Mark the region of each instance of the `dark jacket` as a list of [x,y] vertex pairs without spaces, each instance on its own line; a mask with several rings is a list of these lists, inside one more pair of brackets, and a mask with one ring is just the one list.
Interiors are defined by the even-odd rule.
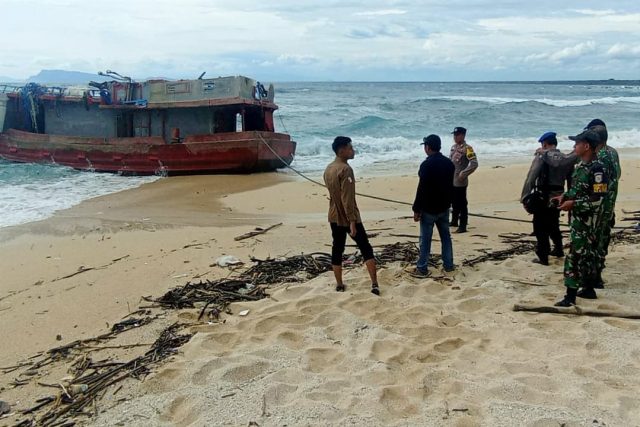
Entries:
[[455,167],[452,161],[439,152],[429,156],[422,163],[419,170],[419,182],[414,203],[412,208],[415,213],[425,212],[431,214],[438,214],[444,212],[451,206],[453,187],[453,178]]
[[535,155],[523,187],[521,195],[521,201],[536,187],[547,197],[560,195],[564,192],[565,186],[565,182],[569,180],[576,164],[579,160],[575,153],[564,154],[556,148],[554,148]]

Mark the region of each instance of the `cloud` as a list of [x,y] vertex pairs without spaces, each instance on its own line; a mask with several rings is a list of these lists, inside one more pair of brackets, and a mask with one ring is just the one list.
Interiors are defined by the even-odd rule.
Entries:
[[614,10],[610,9],[601,10],[587,9],[576,9],[578,10],[574,10],[574,12],[585,15],[595,16],[599,16],[612,15],[616,13]]
[[606,54],[609,58],[614,59],[640,59],[640,43],[632,45],[617,43],[609,48]]
[[561,78],[577,78],[576,70],[562,67],[587,55],[596,59],[591,64],[582,63],[579,72],[586,76],[605,74],[616,78],[635,77],[640,36],[640,7],[635,0],[617,0],[614,7],[602,9],[593,0],[577,1],[538,0],[535,4],[513,0],[326,0],[322,2],[301,2],[297,0],[275,0],[268,2],[253,0],[234,0],[232,8],[221,0],[154,0],[111,0],[101,7],[93,0],[2,0],[4,21],[0,29],[0,39],[8,41],[0,45],[0,74],[20,77],[35,74],[42,68],[82,67],[84,72],[113,68],[134,76],[165,75],[172,77],[192,76],[206,69],[211,74],[266,73],[305,79],[375,79],[421,78],[434,75],[471,80],[495,70],[512,79],[531,79],[544,73]]

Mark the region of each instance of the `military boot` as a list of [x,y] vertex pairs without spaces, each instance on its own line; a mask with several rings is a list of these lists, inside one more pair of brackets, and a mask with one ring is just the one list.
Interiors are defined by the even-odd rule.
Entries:
[[597,295],[593,287],[591,286],[585,286],[577,292],[576,296],[582,298],[587,299],[597,299]]
[[596,277],[593,288],[598,289],[604,289],[604,282],[601,275],[601,271],[598,271]]
[[569,307],[576,304],[577,289],[575,288],[566,288],[566,294],[562,300],[554,304],[555,306],[560,307]]

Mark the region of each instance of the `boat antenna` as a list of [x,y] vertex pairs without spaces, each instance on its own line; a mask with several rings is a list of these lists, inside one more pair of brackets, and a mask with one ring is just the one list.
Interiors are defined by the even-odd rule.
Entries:
[[206,71],[205,71],[203,72],[202,72],[198,78],[198,80],[202,79],[206,73]]

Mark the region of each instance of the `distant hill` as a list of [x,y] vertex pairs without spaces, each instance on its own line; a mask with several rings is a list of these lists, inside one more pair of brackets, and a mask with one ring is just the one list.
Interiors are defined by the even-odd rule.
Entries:
[[42,70],[37,74],[27,79],[28,82],[32,82],[46,84],[85,84],[92,80],[100,82],[108,80],[96,73],[89,73],[76,71],[56,70]]

